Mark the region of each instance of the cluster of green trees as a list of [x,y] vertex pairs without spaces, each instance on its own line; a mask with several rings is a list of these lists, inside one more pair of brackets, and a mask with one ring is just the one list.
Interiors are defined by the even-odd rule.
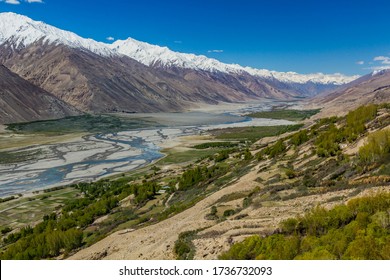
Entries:
[[335,156],[340,149],[339,143],[341,143],[343,136],[340,132],[340,131],[336,126],[336,125],[332,123],[328,127],[328,129],[319,134],[315,142],[317,149],[317,155],[320,157],[324,157]]
[[176,259],[181,260],[192,260],[194,256],[195,252],[195,248],[192,242],[192,241],[196,235],[197,231],[187,231],[179,234],[179,237],[174,246],[174,251],[176,255]]
[[379,162],[388,157],[390,153],[390,129],[384,129],[386,130],[381,130],[373,133],[369,135],[368,139],[366,144],[359,149],[359,158],[362,162],[366,164],[370,164],[375,162]]
[[258,118],[262,118],[281,119],[295,121],[300,121],[310,117],[320,112],[320,109],[308,110],[302,110],[282,109],[278,109],[280,110],[276,110],[259,112],[252,113],[248,115],[249,117]]
[[262,154],[267,155],[271,158],[273,158],[282,154],[285,152],[287,147],[286,146],[282,138],[274,144],[270,146],[269,146],[262,151]]
[[315,143],[317,150],[317,155],[321,157],[328,157],[337,155],[340,148],[339,144],[343,142],[353,142],[362,134],[366,131],[366,123],[372,120],[376,117],[379,106],[378,105],[370,104],[371,105],[362,106],[353,111],[349,112],[345,118],[345,121],[342,121],[339,127],[335,126],[336,118],[326,120],[327,122],[322,121],[324,126],[321,131],[316,131],[312,134],[317,135]]
[[[317,124],[310,129],[304,129],[296,133],[290,137],[290,144],[297,147],[315,137],[314,143],[316,147],[317,156],[323,157],[336,156],[340,150],[340,143],[347,141],[350,142],[355,141],[360,135],[366,131],[366,123],[372,120],[376,117],[379,106],[370,104],[366,106],[362,106],[355,110],[348,113],[344,119],[339,119],[335,117],[320,120]],[[284,142],[285,139],[280,139],[279,141],[263,150],[258,156],[259,160],[263,160],[263,155],[268,155],[271,159],[284,153],[287,147]],[[339,126],[335,126],[338,121],[340,122]]]
[[348,113],[346,117],[346,124],[343,130],[343,134],[346,141],[352,142],[356,140],[360,134],[364,133],[366,129],[365,124],[375,118],[377,114],[379,106],[374,104],[370,104],[368,105],[359,107],[355,110]]
[[273,136],[284,134],[284,133],[298,130],[302,128],[303,124],[298,124],[294,125],[284,125],[272,126],[254,127],[256,126],[248,127],[240,127],[230,128],[210,131],[215,135],[217,139],[226,140],[233,140],[248,141],[253,142],[258,140],[264,137],[268,137]]
[[251,153],[248,148],[246,149],[245,149],[241,155],[241,157],[245,160],[251,160],[253,157]]
[[154,182],[145,182],[141,184],[129,184],[127,179],[120,179],[115,181],[103,180],[92,183],[81,183],[76,186],[82,193],[83,197],[67,202],[58,216],[55,212],[49,216],[45,216],[43,222],[37,224],[34,228],[26,227],[15,233],[10,233],[7,237],[3,239],[3,244],[7,246],[5,251],[0,254],[0,259],[42,259],[55,257],[62,253],[67,253],[83,245],[83,229],[93,223],[96,218],[107,214],[117,207],[120,200],[134,193],[134,200],[138,205],[142,205],[146,202],[154,197],[159,189],[159,186]]
[[314,208],[311,212],[302,217],[288,219],[281,224],[281,233],[271,235],[265,238],[258,236],[252,236],[240,243],[234,244],[230,250],[220,256],[221,259],[390,259],[390,193],[380,193],[370,196],[351,200],[347,205],[341,205],[329,210],[319,207]]
[[83,238],[83,233],[80,229],[72,228],[64,230],[60,230],[56,215],[45,216],[44,221],[39,224],[34,228],[28,227],[23,228],[21,231],[15,234],[11,234],[3,241],[6,243],[15,242],[7,248],[7,250],[0,255],[0,259],[40,259],[56,257],[62,252],[67,253],[81,246]]
[[307,128],[302,130],[296,133],[292,136],[290,140],[291,144],[297,147],[307,142],[310,139]]
[[8,196],[10,197],[0,198],[0,203],[1,203],[7,202],[15,199],[18,197],[12,196]]
[[204,143],[196,145],[192,148],[199,149],[217,148],[231,148],[236,147],[240,144],[239,143],[227,142],[210,142],[208,143]]
[[215,162],[220,162],[225,160],[228,159],[231,151],[229,150],[223,150],[219,152],[214,156],[214,157]]
[[196,168],[186,170],[182,175],[179,180],[179,190],[185,190],[196,186],[202,183],[208,182],[214,178],[221,175],[226,173],[228,169],[226,165],[217,164],[210,167],[205,166],[199,167],[201,166],[194,167]]
[[134,194],[134,201],[139,205],[141,205],[154,198],[157,192],[159,191],[160,187],[156,182],[145,182],[142,184],[132,185],[130,189],[131,193]]

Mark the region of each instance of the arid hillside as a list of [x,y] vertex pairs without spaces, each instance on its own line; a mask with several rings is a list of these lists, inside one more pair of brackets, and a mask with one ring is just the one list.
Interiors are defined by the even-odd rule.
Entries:
[[62,101],[46,91],[36,86],[25,80],[2,65],[0,65],[0,124],[5,124],[17,122],[23,122],[47,119],[51,119],[62,118],[68,116],[73,116],[79,114],[78,110]]

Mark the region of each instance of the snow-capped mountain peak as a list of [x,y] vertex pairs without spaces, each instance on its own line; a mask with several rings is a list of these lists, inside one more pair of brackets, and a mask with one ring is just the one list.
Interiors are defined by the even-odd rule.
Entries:
[[168,68],[174,67],[178,68],[198,70],[212,72],[220,72],[230,74],[247,74],[261,78],[274,80],[285,83],[290,83],[303,84],[310,83],[329,85],[340,85],[348,83],[358,78],[360,76],[346,76],[338,73],[329,75],[320,73],[303,75],[293,72],[280,72],[241,66],[236,64],[227,64],[206,56],[176,52],[167,48],[143,42],[130,38],[126,40],[119,40],[109,44],[98,42],[92,39],[85,39],[72,32],[62,30],[47,24],[43,22],[35,21],[25,16],[7,12],[8,13],[0,13],[0,44],[9,44],[12,48],[17,49],[26,47],[34,43],[39,42],[50,44],[63,44],[71,47],[89,51],[102,56],[108,56],[125,55],[145,65],[153,67]]
[[44,22],[35,21],[25,16],[9,12],[6,13],[0,13],[0,44],[7,43],[5,42],[12,44],[12,47],[17,49],[25,47],[41,40],[43,43],[54,44],[63,44],[73,48],[85,49],[90,51],[99,55],[108,56],[113,55],[116,53],[102,43],[89,39],[83,38],[72,32],[62,30],[44,23]]
[[280,72],[241,66],[236,64],[227,64],[211,58],[202,55],[188,54],[173,51],[166,47],[162,47],[154,45],[128,38],[127,40],[118,40],[110,45],[112,49],[122,54],[130,57],[147,66],[156,66],[164,68],[174,67],[207,71],[212,72],[219,72],[233,74],[247,73],[254,76],[269,79],[275,79],[282,82],[304,84],[310,82],[318,84],[327,84],[340,85],[348,83],[358,78],[360,76],[346,76],[339,73],[333,74],[328,74],[318,73],[305,75],[294,72]]
[[215,59],[212,59],[202,55],[189,54],[177,52],[175,52],[166,47],[157,46],[129,38],[125,40],[118,40],[111,44],[111,48],[122,54],[130,57],[148,66],[159,66],[164,68],[175,67],[181,68],[201,70],[213,72],[226,72],[243,71],[242,67],[235,65],[224,64]]

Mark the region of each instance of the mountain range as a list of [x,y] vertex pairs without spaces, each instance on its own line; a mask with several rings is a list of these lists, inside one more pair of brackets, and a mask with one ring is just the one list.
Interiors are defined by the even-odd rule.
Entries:
[[311,107],[322,107],[322,112],[314,117],[318,118],[325,117],[332,115],[343,115],[347,112],[359,106],[371,103],[375,103],[377,104],[390,102],[390,69],[387,70],[375,71],[371,73],[340,87],[335,91],[325,94],[320,94],[317,96],[308,100]]
[[[67,104],[71,110],[65,110],[62,115],[72,114],[76,111],[88,113],[181,111],[206,104],[217,104],[221,102],[242,102],[267,98],[282,100],[289,100],[336,91],[360,77],[338,74],[328,75],[320,73],[304,75],[293,72],[281,72],[245,67],[235,64],[227,64],[205,56],[175,52],[167,48],[149,44],[132,39],[119,40],[109,44],[83,38],[74,33],[56,28],[45,23],[33,20],[25,16],[12,13],[0,13],[0,64],[23,79]],[[23,90],[20,94],[29,95],[29,91]],[[2,114],[13,114],[10,110]],[[5,102],[2,96],[0,101]]]

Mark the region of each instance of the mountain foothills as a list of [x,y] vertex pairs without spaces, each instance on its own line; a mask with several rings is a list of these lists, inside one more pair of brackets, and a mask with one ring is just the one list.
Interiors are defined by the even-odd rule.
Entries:
[[81,111],[91,113],[180,111],[203,104],[216,104],[220,102],[236,102],[253,100],[261,98],[272,98],[280,100],[289,100],[293,98],[311,96],[334,89],[357,78],[344,76],[340,74],[328,75],[320,74],[302,75],[292,72],[283,73],[228,64],[202,56],[174,52],[164,47],[156,46],[130,39],[107,44],[83,38],[71,32],[65,31],[14,13],[0,13],[0,63],[24,79],[48,92]]
[[67,116],[78,115],[80,112],[75,108],[60,100],[51,94],[23,79],[0,64],[0,123],[5,123],[24,122],[38,120],[43,118],[48,119],[53,119],[62,118]]
[[324,108],[321,113],[315,117],[323,117],[335,114],[341,115],[352,109],[364,104],[373,103],[377,104],[386,102],[390,102],[390,70],[382,70],[380,71],[376,71],[371,74],[362,77],[352,82],[342,86],[338,89],[330,93],[324,94],[320,94],[310,100],[311,106]]

